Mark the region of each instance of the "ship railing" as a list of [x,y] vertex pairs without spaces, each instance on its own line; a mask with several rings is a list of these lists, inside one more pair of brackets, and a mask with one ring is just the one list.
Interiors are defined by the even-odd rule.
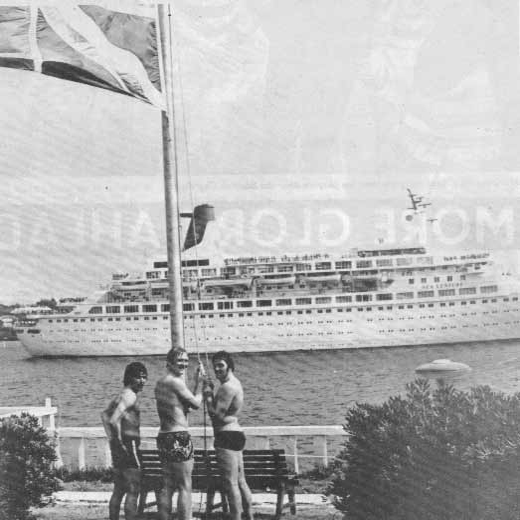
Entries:
[[250,257],[228,258],[224,259],[224,266],[233,266],[245,264],[255,264],[293,262],[307,261],[312,260],[329,259],[333,257],[327,253],[317,253],[313,254],[304,254],[289,256],[291,255],[284,255],[280,257]]
[[[270,449],[283,447],[296,473],[317,466],[327,467],[342,447],[346,434],[341,425],[315,426],[254,426],[244,427],[244,431],[247,438],[247,449]],[[61,427],[57,430],[58,436],[58,459],[61,465],[71,469],[84,469],[90,467],[107,467],[111,465],[111,458],[109,446],[104,429],[100,427]],[[192,427],[190,431],[196,448],[203,448],[205,435],[208,449],[212,449],[213,443],[212,428]],[[146,449],[155,448],[158,427],[141,427],[141,446]]]

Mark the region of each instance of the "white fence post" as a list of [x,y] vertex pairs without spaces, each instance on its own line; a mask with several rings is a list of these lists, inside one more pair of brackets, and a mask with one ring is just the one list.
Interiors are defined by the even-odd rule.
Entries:
[[[55,429],[55,414],[51,412],[48,417],[48,424],[47,428],[50,430],[54,431]],[[45,408],[52,408],[52,403],[51,398],[47,397],[46,399],[45,397]]]
[[112,465],[112,459],[109,442],[108,443],[108,439],[106,439],[104,443],[105,459],[106,468],[107,467],[111,467]]
[[85,469],[86,465],[86,456],[85,441],[85,437],[81,437],[79,441],[78,448],[78,469],[81,470]]
[[295,435],[293,439],[293,444],[294,464],[294,469],[296,474],[299,474],[299,469],[298,450],[298,439],[296,435]]
[[321,459],[324,467],[328,466],[327,440],[327,437],[323,435],[319,435],[314,437],[314,446],[316,451],[318,455]]

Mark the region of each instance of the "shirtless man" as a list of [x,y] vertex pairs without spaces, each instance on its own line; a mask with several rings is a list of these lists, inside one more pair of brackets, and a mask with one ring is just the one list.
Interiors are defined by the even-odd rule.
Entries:
[[234,363],[230,354],[224,351],[220,351],[213,355],[212,362],[216,377],[221,384],[214,396],[210,381],[204,380],[204,396],[214,429],[214,445],[223,480],[225,491],[229,501],[231,520],[241,520],[242,508],[247,520],[253,520],[252,505],[252,495],[245,478],[242,451],[245,445],[245,436],[238,422],[238,416],[243,406],[244,396],[241,383],[234,375]]
[[160,520],[169,520],[171,513],[173,492],[178,489],[178,519],[183,520],[192,520],[191,483],[191,477],[194,463],[193,454],[193,446],[189,432],[187,415],[190,409],[198,409],[202,401],[202,393],[197,391],[199,384],[199,375],[205,376],[202,364],[197,368],[193,393],[187,387],[185,381],[185,375],[188,364],[188,354],[183,348],[173,348],[166,357],[167,374],[158,381],[155,388],[155,398],[160,421],[160,431],[157,438],[157,446],[163,469],[164,481],[164,486],[159,499],[158,509]]
[[124,509],[126,520],[135,520],[137,516],[137,504],[140,488],[140,465],[137,456],[137,451],[140,441],[140,417],[138,393],[141,392],[147,380],[147,371],[144,365],[138,362],[133,362],[126,366],[123,380],[124,388],[120,395],[113,399],[101,414],[103,425],[110,444],[114,473],[114,489],[109,504],[109,520],[118,520],[123,497],[126,493]]

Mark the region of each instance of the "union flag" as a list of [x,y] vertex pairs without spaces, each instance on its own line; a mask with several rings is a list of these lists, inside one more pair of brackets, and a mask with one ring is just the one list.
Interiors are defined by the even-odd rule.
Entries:
[[79,5],[63,2],[41,5],[34,4],[10,6],[0,5],[0,66],[26,70],[107,89],[135,97],[150,103],[162,109],[165,103],[161,88],[160,63],[157,40],[157,26],[155,17],[143,16],[144,9],[130,1],[122,4],[120,10],[112,10],[99,5]]

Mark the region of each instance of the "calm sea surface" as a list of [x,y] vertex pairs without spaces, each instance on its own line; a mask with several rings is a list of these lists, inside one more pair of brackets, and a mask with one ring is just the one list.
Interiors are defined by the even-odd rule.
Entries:
[[[309,425],[342,424],[347,408],[357,402],[381,403],[390,396],[404,393],[406,383],[415,380],[415,367],[441,357],[468,364],[473,370],[455,383],[459,389],[483,384],[508,393],[520,391],[520,341],[505,342],[380,349],[294,352],[279,354],[252,354],[235,356],[236,374],[243,384],[246,396],[246,404],[242,419],[242,425]],[[142,405],[142,425],[156,427],[158,423],[153,398],[153,387],[156,380],[166,371],[163,357],[112,358],[30,359],[19,342],[0,343],[0,358],[2,369],[0,389],[0,406],[31,405],[43,405],[45,397],[51,397],[54,404],[58,406],[58,421],[60,426],[100,426],[99,413],[107,403],[122,387],[122,374],[127,363],[138,359],[148,367],[149,381],[143,392]],[[192,425],[202,424],[202,412],[195,412],[190,419]],[[191,365],[197,366],[193,356]]]

